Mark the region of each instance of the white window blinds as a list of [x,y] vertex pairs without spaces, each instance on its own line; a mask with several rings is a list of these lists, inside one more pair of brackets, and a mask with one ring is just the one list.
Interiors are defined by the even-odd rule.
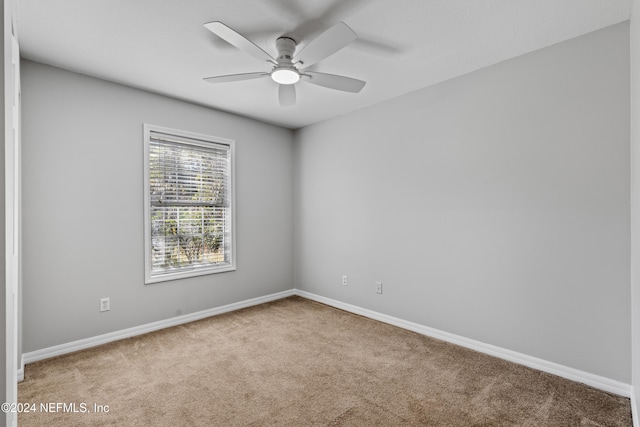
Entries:
[[147,283],[156,281],[173,279],[234,269],[232,225],[233,218],[232,165],[233,144],[217,138],[158,128],[147,125],[145,129],[147,168],[147,219],[148,224],[147,249]]

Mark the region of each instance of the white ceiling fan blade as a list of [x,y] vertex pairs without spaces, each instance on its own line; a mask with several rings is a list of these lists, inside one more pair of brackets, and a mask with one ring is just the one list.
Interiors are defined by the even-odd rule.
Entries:
[[216,21],[204,24],[205,28],[206,28],[216,35],[229,43],[239,49],[261,61],[276,61],[268,53],[246,38],[221,22]]
[[281,107],[293,106],[296,102],[296,93],[295,86],[292,84],[287,85],[283,84],[279,84],[279,103]]
[[307,71],[304,73],[310,77],[307,81],[310,83],[329,88],[342,91],[354,93],[360,92],[367,82],[352,78],[343,76],[316,72]]
[[263,72],[255,72],[251,73],[247,73],[227,75],[217,76],[202,79],[210,83],[221,83],[239,81],[254,79],[269,76],[269,73]]
[[294,62],[298,61],[302,63],[299,68],[305,68],[318,62],[343,48],[357,37],[356,33],[348,26],[345,23],[341,22],[327,30],[303,48],[301,52],[294,57]]

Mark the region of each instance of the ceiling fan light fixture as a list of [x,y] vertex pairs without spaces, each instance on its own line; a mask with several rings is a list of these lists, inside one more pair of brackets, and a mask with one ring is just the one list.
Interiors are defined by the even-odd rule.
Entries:
[[288,85],[297,83],[300,79],[300,75],[296,68],[290,67],[277,67],[271,72],[271,77],[276,83]]

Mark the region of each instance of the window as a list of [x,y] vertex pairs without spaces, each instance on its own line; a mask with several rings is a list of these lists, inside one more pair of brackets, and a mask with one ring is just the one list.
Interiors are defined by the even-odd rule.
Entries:
[[206,274],[235,270],[234,219],[234,141],[220,138],[196,134],[144,124],[145,164],[145,284]]

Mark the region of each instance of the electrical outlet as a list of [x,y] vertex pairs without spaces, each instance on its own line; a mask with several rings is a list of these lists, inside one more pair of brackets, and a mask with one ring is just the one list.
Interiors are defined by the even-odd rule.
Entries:
[[348,279],[347,275],[343,275],[342,278],[342,284],[343,286],[347,286],[348,284]]
[[110,309],[110,298],[101,298],[99,307],[101,312],[109,311]]
[[382,294],[382,282],[378,282],[380,281],[376,282],[376,293],[378,294]]

